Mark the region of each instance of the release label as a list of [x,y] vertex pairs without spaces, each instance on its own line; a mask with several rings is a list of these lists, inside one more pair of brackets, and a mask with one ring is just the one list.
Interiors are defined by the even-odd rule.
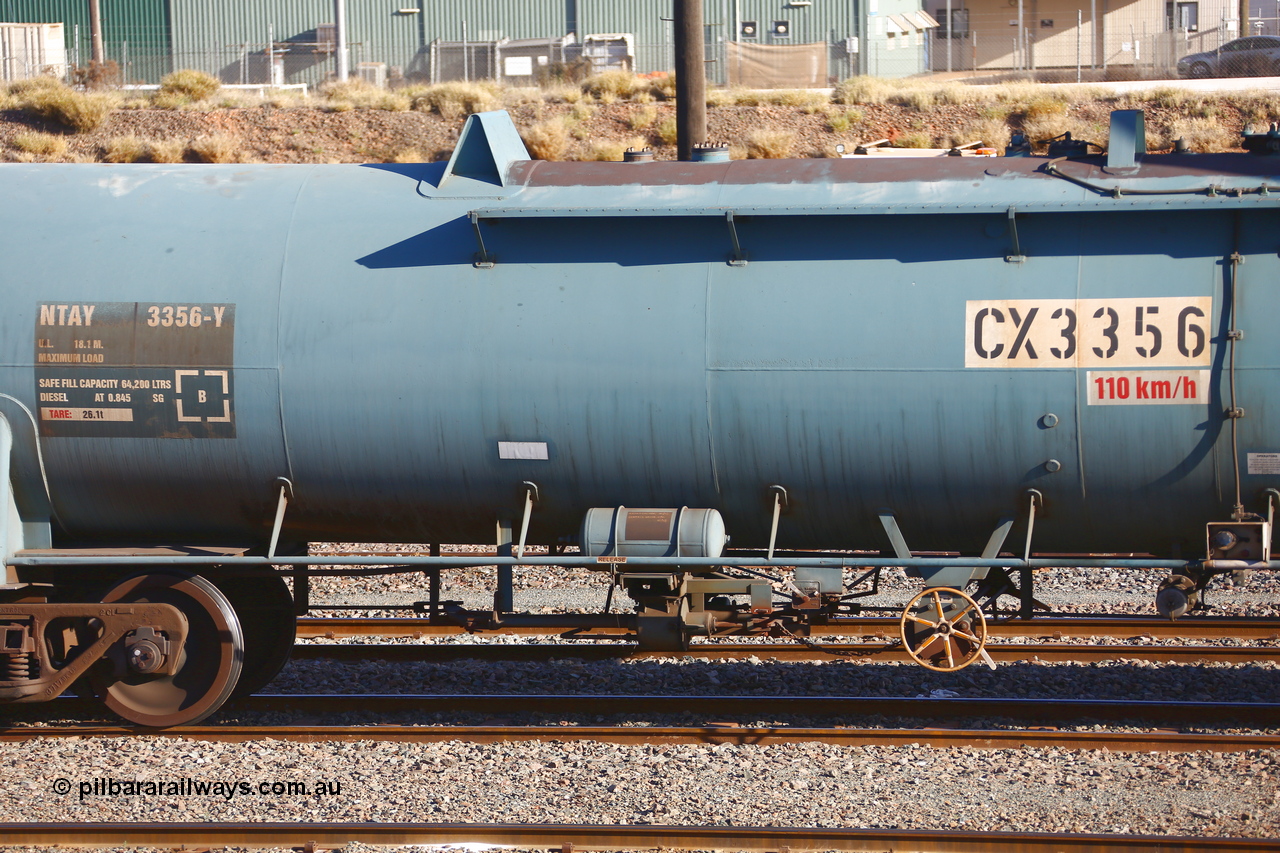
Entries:
[[1253,475],[1280,475],[1280,453],[1247,453],[1247,473]]
[[966,341],[965,364],[966,368],[1050,368],[1071,367],[1100,368],[1207,367],[1210,363],[1209,329],[1212,313],[1212,297],[1185,297],[1082,299],[975,300],[966,302]]
[[40,435],[57,437],[234,438],[234,303],[191,304],[131,302],[70,303],[42,302],[38,303],[34,358]]
[[1146,405],[1201,404],[1208,402],[1210,370],[1187,371],[1160,370],[1156,371],[1088,371],[1086,375],[1088,390],[1087,405]]

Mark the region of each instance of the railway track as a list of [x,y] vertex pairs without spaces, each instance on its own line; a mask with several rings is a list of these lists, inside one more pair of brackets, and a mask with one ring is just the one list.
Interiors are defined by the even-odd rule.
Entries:
[[987,853],[1132,853],[1158,850],[1167,853],[1255,853],[1280,850],[1280,840],[1198,837],[914,830],[648,825],[552,825],[385,823],[77,823],[36,824],[2,823],[0,836],[13,845],[183,846],[288,847],[312,850],[346,846],[354,841],[376,845],[404,845],[475,844],[570,850],[732,849],[758,851],[815,849],[869,853]]
[[159,730],[143,730],[121,726],[75,725],[0,729],[0,742],[23,742],[46,739],[152,737],[230,743],[263,741],[432,743],[458,741],[474,743],[593,741],[632,745],[667,744],[790,744],[814,742],[846,747],[915,745],[936,748],[1009,749],[1031,748],[1106,749],[1115,752],[1222,752],[1280,748],[1280,735],[1182,733],[1169,731],[1089,731],[957,729],[883,729],[713,726],[691,727],[551,726],[241,726],[201,725]]
[[[1144,616],[1086,617],[1053,616],[988,622],[988,635],[995,637],[1094,637],[1172,639],[1228,639],[1257,640],[1280,639],[1280,622],[1271,618],[1190,617],[1174,621]],[[401,637],[447,636],[467,633],[545,636],[555,635],[579,639],[623,639],[629,634],[624,617],[619,616],[616,626],[599,627],[600,615],[547,617],[547,624],[495,627],[476,626],[469,630],[463,626],[420,618],[334,618],[306,617],[297,619],[297,631],[300,638]],[[887,617],[860,617],[834,620],[830,624],[812,626],[812,635],[884,638],[897,637],[899,619]]]
[[[618,659],[688,657],[712,660],[734,660],[754,657],[777,661],[809,661],[839,658],[864,658],[895,662],[910,661],[909,655],[897,643],[839,644],[715,644],[696,644],[684,652],[663,652],[640,650],[630,644],[432,644],[300,644],[294,647],[292,659],[352,661],[374,659],[401,663],[463,660],[539,662],[568,658],[596,661]],[[1115,660],[1134,660],[1184,664],[1214,662],[1237,664],[1280,661],[1280,647],[1219,647],[1213,646],[1171,647],[1115,645],[991,644],[986,647],[989,655],[996,662],[1095,662]]]
[[[1208,728],[1221,728],[1230,724],[1263,728],[1273,727],[1280,718],[1280,703],[1185,702],[1054,699],[933,698],[824,696],[716,695],[530,694],[288,694],[260,694],[233,701],[228,707],[231,713],[293,712],[311,715],[358,712],[365,715],[405,713],[481,713],[496,717],[518,713],[577,715],[694,714],[713,720],[725,717],[819,716],[848,720],[872,716],[928,720],[1000,719],[1012,725],[1077,724],[1096,722]],[[100,719],[102,707],[93,700],[65,696],[46,704],[54,718]]]

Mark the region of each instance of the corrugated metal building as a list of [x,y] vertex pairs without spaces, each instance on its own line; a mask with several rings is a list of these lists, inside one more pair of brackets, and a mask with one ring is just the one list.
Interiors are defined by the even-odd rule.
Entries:
[[[128,82],[156,80],[173,69],[171,58],[171,3],[166,0],[103,0],[101,5],[105,58],[119,64]],[[0,0],[0,23],[63,23],[67,60],[73,66],[87,66],[91,58],[91,43],[87,0]]]
[[[153,81],[174,68],[191,67],[216,73],[226,82],[318,82],[333,73],[333,0],[263,0],[249,4],[235,0],[102,0],[102,13],[107,56],[127,67],[128,79]],[[577,41],[589,34],[627,33],[633,37],[635,71],[642,73],[667,70],[672,66],[671,0],[346,0],[351,67],[364,63],[383,64],[393,75],[430,79],[433,44],[450,43],[481,46],[509,40],[556,40],[573,33]],[[862,72],[901,77],[927,69],[926,19],[910,15],[920,10],[920,0],[705,0],[708,73],[713,82],[729,82],[732,45],[741,45],[769,61],[770,47],[809,45],[825,64],[822,75],[830,81]],[[86,0],[0,0],[0,21],[66,24],[69,61],[86,65],[90,53]],[[490,61],[488,68],[501,72],[501,63]]]

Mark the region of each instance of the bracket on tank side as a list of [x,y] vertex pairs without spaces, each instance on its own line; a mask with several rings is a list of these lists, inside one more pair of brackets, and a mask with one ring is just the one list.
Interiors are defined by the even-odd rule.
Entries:
[[1023,253],[1021,249],[1017,229],[1017,210],[1015,206],[1010,206],[1007,211],[1009,232],[1013,245],[1011,253],[1005,256],[1005,262],[1020,264],[1025,262],[1027,258]]

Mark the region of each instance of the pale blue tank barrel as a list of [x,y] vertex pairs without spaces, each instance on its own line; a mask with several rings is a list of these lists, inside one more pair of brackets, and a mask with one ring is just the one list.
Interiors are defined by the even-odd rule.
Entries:
[[[0,170],[2,263],[0,393],[0,411],[14,427],[18,500],[32,518],[51,509],[59,542],[263,544],[269,535],[281,476],[292,482],[285,541],[492,541],[495,518],[520,519],[526,480],[539,487],[528,542],[572,541],[589,507],[705,507],[721,511],[734,546],[767,544],[776,484],[787,490],[779,548],[885,548],[878,510],[893,509],[912,548],[978,552],[1002,516],[1025,511],[1029,488],[1045,496],[1036,518],[1036,551],[1201,553],[1205,523],[1230,517],[1237,463],[1245,508],[1263,512],[1265,489],[1278,487],[1280,343],[1270,330],[1280,312],[1280,198],[1257,189],[1280,186],[1280,158],[1237,156],[1147,157],[1136,172],[1107,173],[1096,160],[1061,164],[1062,171],[1105,187],[1190,190],[1187,194],[1113,197],[1044,173],[1044,158],[577,164],[509,162],[501,143],[470,140],[447,180],[444,164],[368,166],[9,165]],[[40,322],[80,304],[114,319],[113,354],[131,328],[137,378],[186,372],[188,421],[175,425],[172,395],[156,404],[89,399],[78,381],[108,368],[37,360],[94,335]],[[226,339],[194,354],[168,355],[150,309],[201,307],[202,331],[221,305]],[[1236,328],[1237,451],[1231,443],[1226,301],[1237,251]],[[1108,348],[1113,334],[1123,367],[1066,352]],[[23,405],[39,417],[46,490]],[[132,408],[129,424],[92,420],[111,408]],[[477,263],[476,225],[493,266]],[[77,387],[37,387],[49,376],[69,378]],[[218,382],[228,360],[224,409]]]

